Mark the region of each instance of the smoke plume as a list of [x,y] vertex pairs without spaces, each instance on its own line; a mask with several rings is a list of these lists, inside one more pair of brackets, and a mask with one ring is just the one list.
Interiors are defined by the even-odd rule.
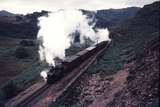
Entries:
[[50,13],[48,17],[43,17],[39,18],[39,23],[40,29],[38,35],[38,39],[42,40],[42,42],[40,46],[39,47],[39,52],[40,58],[42,61],[46,61],[49,64],[53,66],[55,65],[54,60],[55,57],[58,57],[62,59],[65,57],[65,49],[69,48],[71,44],[72,41],[73,43],[73,37],[69,35],[75,32],[75,31],[79,31],[80,35],[80,43],[84,43],[84,38],[88,38],[92,40],[92,41],[96,43],[97,41],[100,42],[106,40],[110,40],[108,36],[109,33],[107,28],[105,29],[94,29],[94,22],[93,24],[89,24],[93,21],[85,15],[79,10],[60,10],[55,12]]

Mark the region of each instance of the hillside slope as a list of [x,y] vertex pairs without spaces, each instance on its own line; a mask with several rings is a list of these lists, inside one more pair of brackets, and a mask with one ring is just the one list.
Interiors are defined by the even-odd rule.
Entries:
[[0,17],[0,37],[10,37],[14,38],[29,39],[35,39],[37,37],[38,29],[39,31],[38,22],[38,17],[43,16],[48,14],[48,12],[47,11],[35,12],[31,14],[23,15],[15,15],[11,13],[5,11],[1,11],[0,14],[1,14]]
[[95,19],[96,24],[95,26],[99,28],[110,28],[114,26],[118,25],[122,22],[135,16],[135,15],[138,11],[141,8],[137,7],[127,7],[129,8],[115,9],[110,9],[102,10],[98,10],[95,12],[84,10],[82,10],[83,14],[88,15],[88,16],[93,18],[94,19]]
[[6,17],[15,16],[17,15],[4,10],[1,10],[0,12],[0,16],[8,16]]
[[159,86],[159,52],[160,46],[159,39],[157,34],[152,35],[154,36],[157,35],[157,37],[154,37],[147,43],[145,49],[144,47],[143,57],[142,55],[140,59],[138,57],[135,61],[133,66],[131,66],[132,68],[133,69],[129,70],[129,75],[127,78],[126,86],[114,96],[114,99],[106,106],[111,107],[135,107],[133,106],[140,107],[158,107],[158,104],[160,103],[157,102],[159,98],[158,94]]
[[160,17],[159,14],[159,10],[160,2],[156,2],[145,6],[139,10],[135,17],[131,19],[126,21],[119,26],[113,28],[110,34],[112,41],[109,48],[105,52],[103,57],[99,58],[97,62],[90,67],[87,71],[73,86],[71,90],[67,92],[65,96],[59,100],[56,104],[51,105],[51,107],[59,107],[63,106],[68,107],[68,106],[85,107],[141,107],[152,107],[153,104],[157,107],[158,102],[159,66],[159,38],[160,34],[159,27],[160,27],[159,22]]

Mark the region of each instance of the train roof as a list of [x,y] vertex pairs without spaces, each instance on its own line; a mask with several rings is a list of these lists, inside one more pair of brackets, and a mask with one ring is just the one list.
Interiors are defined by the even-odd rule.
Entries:
[[76,55],[80,56],[95,48],[95,46],[90,46],[92,47],[89,47],[77,53]]
[[65,58],[63,62],[71,62],[79,57],[80,56],[73,55],[71,56],[69,56]]
[[108,44],[108,41],[103,41],[97,44],[95,45],[97,46],[105,44]]
[[82,55],[86,54],[89,50],[90,51],[96,47],[96,46],[108,43],[108,41],[103,41],[95,45],[89,47],[81,51],[74,55],[66,57],[63,62],[69,62],[67,63],[71,62],[76,59]]
[[86,48],[86,50],[90,51],[91,50],[95,48],[95,46],[91,46],[91,47]]
[[77,53],[77,54],[75,55],[80,56],[88,52],[88,50],[84,49],[86,50],[83,50]]

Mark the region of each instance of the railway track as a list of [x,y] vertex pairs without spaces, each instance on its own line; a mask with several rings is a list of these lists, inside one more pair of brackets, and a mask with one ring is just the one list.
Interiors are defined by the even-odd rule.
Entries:
[[[45,83],[40,84],[42,83],[38,84],[40,87],[38,87],[34,85],[31,87],[25,90],[24,92],[20,93],[20,95],[18,95],[9,101],[5,104],[5,107],[24,107],[26,104],[27,103],[31,101],[42,92],[46,90],[48,87],[49,89],[49,85]],[[37,87],[37,89],[33,89],[36,88]],[[27,94],[28,93],[30,94]]]
[[[106,46],[106,47],[98,52],[94,55],[93,55],[88,59],[81,64],[65,77],[55,83],[51,85],[49,85],[45,83],[40,86],[42,87],[40,87],[32,93],[25,97],[25,95],[20,99],[16,97],[14,98],[10,101],[6,103],[6,107],[46,107],[52,102],[56,102],[58,98],[60,98],[75,81],[78,77],[83,74],[92,63],[94,63],[98,56],[99,56],[106,50],[108,46]],[[40,104],[43,102],[45,104]],[[24,92],[22,95],[23,96]],[[48,100],[49,99],[51,100]],[[19,101],[16,101],[17,100]]]
[[15,106],[18,107],[25,107],[25,105],[29,102],[30,102],[44,91],[49,88],[49,85],[46,84],[43,86],[33,94],[31,96],[30,95],[28,99],[24,100]]

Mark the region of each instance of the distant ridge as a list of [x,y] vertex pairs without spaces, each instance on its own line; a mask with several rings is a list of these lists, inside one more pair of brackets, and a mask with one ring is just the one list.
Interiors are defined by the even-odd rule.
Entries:
[[[38,22],[38,17],[42,16],[48,13],[48,11],[34,12],[30,14],[24,15],[19,15],[2,10],[1,12],[0,10],[0,16],[2,21],[0,23],[0,36],[10,37],[17,38],[29,38],[31,39],[36,38],[39,29]],[[134,17],[134,16],[140,8],[134,7],[131,8],[115,9],[97,10],[97,12],[95,12],[87,10],[79,9],[83,12],[82,13],[94,19],[93,22],[94,24],[95,22],[95,28],[106,28],[106,27],[110,29],[112,27],[119,25],[119,23],[123,22],[123,21],[128,19]],[[15,21],[4,21],[5,19],[8,20],[12,20],[14,17]],[[8,17],[3,17],[3,16],[7,16]]]
[[6,16],[11,17],[12,16],[16,16],[16,14],[11,13],[5,10],[1,10],[0,12],[0,16]]
[[123,22],[124,21],[129,19],[135,16],[135,15],[139,10],[141,8],[137,7],[127,7],[129,8],[113,9],[109,9],[97,10],[96,12],[85,10],[80,10],[84,13],[83,14],[89,15],[88,16],[93,18],[94,17],[96,21],[96,27],[100,28],[104,28],[108,27],[109,28],[117,25]]

